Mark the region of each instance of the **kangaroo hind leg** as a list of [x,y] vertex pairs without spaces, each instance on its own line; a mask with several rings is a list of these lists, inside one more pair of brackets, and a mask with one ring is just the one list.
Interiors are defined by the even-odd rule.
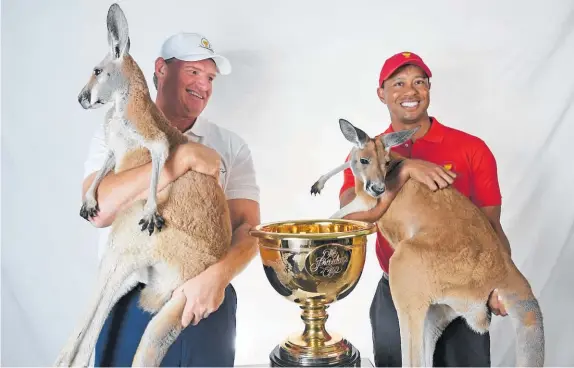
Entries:
[[133,366],[142,367],[159,367],[171,344],[177,339],[183,328],[181,320],[186,301],[186,296],[182,293],[178,293],[164,305],[152,319],[148,325],[142,337],[133,360]]
[[457,317],[457,313],[449,306],[444,304],[434,304],[429,307],[425,321],[424,328],[424,366],[431,367],[433,366],[433,360],[436,344],[446,327]]

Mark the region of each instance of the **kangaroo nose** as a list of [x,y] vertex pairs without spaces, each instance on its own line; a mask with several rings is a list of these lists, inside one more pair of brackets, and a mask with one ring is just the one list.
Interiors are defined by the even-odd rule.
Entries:
[[379,196],[384,193],[385,189],[385,187],[384,183],[382,184],[369,183],[368,187],[369,191],[371,191],[374,196]]
[[90,93],[91,92],[87,91],[79,94],[78,98],[78,102],[80,103],[83,108],[88,108],[90,104]]
[[377,194],[381,194],[385,191],[385,187],[383,186],[379,186],[373,185],[372,190]]

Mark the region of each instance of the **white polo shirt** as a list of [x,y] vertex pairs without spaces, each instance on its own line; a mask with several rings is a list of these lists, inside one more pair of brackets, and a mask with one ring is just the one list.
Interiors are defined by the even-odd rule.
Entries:
[[[253,161],[249,147],[240,136],[211,122],[199,116],[192,128],[184,133],[191,141],[201,143],[215,150],[221,155],[222,167],[220,175],[220,183],[228,200],[233,199],[249,199],[259,202],[260,190],[257,183]],[[90,144],[88,157],[84,165],[84,178],[101,168],[104,162],[106,154],[106,146],[103,125],[99,125]],[[103,253],[106,248],[110,227],[97,229],[99,233],[98,252],[98,259],[101,260]],[[146,282],[148,275],[144,272],[136,276],[140,282]],[[136,223],[133,229],[139,229]]]

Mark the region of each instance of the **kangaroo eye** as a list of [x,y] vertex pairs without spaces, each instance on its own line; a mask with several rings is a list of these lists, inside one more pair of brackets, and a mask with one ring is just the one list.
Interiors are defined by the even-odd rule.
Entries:
[[100,74],[101,74],[102,70],[103,69],[97,68],[95,69],[94,70],[94,75],[97,76]]
[[365,158],[361,158],[360,161],[360,163],[364,165],[368,165],[370,162],[369,160]]

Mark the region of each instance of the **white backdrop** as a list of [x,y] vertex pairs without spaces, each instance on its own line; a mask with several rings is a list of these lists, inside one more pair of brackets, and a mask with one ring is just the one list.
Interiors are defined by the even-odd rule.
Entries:
[[[430,112],[445,124],[477,135],[484,139],[497,157],[503,198],[502,222],[512,245],[514,260],[531,282],[543,308],[547,338],[547,365],[574,365],[573,279],[574,245],[574,169],[569,155],[574,135],[574,4],[571,0],[535,1],[411,1],[407,2],[313,1],[137,1],[121,1],[129,22],[132,53],[151,83],[153,63],[164,37],[181,30],[204,32],[217,50],[231,58],[233,73],[216,81],[214,95],[204,115],[244,136],[252,149],[261,189],[262,221],[327,217],[337,209],[337,196],[343,176],[334,177],[320,197],[309,196],[309,188],[318,176],[343,161],[350,147],[339,131],[338,119],[343,116],[373,135],[388,126],[388,112],[375,95],[378,74],[385,57],[407,49],[424,57],[433,72]],[[105,111],[83,111],[76,99],[92,68],[107,52],[105,18],[110,1],[12,0],[2,2],[2,365],[50,365],[84,310],[95,279],[97,231],[79,216],[82,172],[90,138]],[[269,351],[289,333],[302,329],[298,308],[271,289],[257,257],[234,282],[239,296],[236,365],[266,362]],[[373,234],[363,277],[351,296],[329,308],[328,329],[344,334],[368,357],[373,358],[368,310],[381,271],[375,258]],[[514,336],[509,319],[495,318],[492,333],[493,365],[512,365]]]

